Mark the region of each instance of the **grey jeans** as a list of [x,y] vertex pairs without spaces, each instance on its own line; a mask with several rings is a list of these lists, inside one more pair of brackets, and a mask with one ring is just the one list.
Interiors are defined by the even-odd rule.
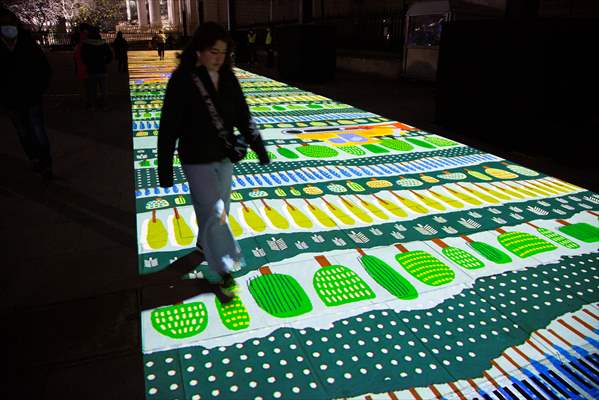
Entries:
[[228,216],[230,205],[231,185],[233,169],[233,163],[226,159],[221,161],[203,164],[187,164],[182,166],[189,184],[191,196],[199,227],[197,245],[204,252],[208,266],[220,275],[233,271],[240,267],[242,262],[241,251],[228,225]]

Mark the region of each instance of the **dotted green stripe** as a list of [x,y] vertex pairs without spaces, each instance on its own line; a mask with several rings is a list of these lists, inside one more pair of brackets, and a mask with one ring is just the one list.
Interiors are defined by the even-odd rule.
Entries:
[[317,271],[313,278],[313,284],[321,300],[329,307],[370,299],[376,297],[371,288],[353,271],[346,267],[339,265],[332,265],[321,268]]
[[469,253],[459,248],[453,247],[446,247],[441,252],[451,260],[460,266],[466,269],[478,269],[484,267],[484,263],[480,260]]
[[367,153],[364,150],[356,146],[338,146],[340,147],[336,147],[339,149],[346,152],[346,153],[354,155],[359,156],[365,155]]
[[539,173],[531,169],[517,165],[507,165],[506,167],[511,170],[511,171],[521,175],[528,176],[532,177],[540,175]]
[[450,267],[431,255],[421,250],[417,250],[398,254],[395,257],[398,262],[415,278],[425,284],[433,286],[439,286],[450,282],[455,279],[455,273]]
[[379,141],[381,145],[393,150],[398,151],[409,151],[413,149],[414,148],[411,144],[407,143],[404,141],[396,139],[383,139]]
[[200,333],[206,328],[208,320],[206,307],[204,303],[200,302],[195,302],[160,308],[152,311],[150,317],[153,328],[161,334],[176,339],[182,339],[191,337]]
[[556,246],[531,234],[523,232],[508,232],[500,235],[498,238],[499,243],[503,245],[506,249],[520,257],[525,258],[541,253],[557,249]]
[[222,305],[216,296],[215,299],[215,304],[222,322],[224,326],[228,329],[235,331],[244,329],[248,327],[250,323],[250,316],[246,308],[240,298],[237,295],[232,301],[227,304]]
[[[256,160],[258,159],[258,155],[253,151],[248,151],[244,160]],[[277,158],[275,154],[273,152],[269,151],[266,152],[271,160],[275,160]]]
[[458,145],[459,143],[456,142],[452,140],[440,137],[428,136],[430,137],[425,137],[424,140],[434,145],[441,147],[446,147]]
[[296,147],[296,150],[302,154],[308,157],[317,158],[328,158],[337,156],[339,153],[334,149],[329,147],[317,145],[308,145],[306,146],[302,146]]
[[374,256],[365,255],[361,257],[362,264],[370,276],[393,295],[402,300],[409,300],[418,298],[418,293],[412,284],[388,264]]

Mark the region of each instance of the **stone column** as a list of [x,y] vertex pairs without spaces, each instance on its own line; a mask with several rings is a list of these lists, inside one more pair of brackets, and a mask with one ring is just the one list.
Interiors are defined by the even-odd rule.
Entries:
[[127,21],[130,22],[131,20],[131,11],[130,2],[129,0],[125,0],[126,9]]
[[190,36],[196,30],[199,24],[199,20],[198,5],[197,1],[193,0],[182,0],[186,1],[187,9],[188,33]]
[[137,0],[137,8],[138,20],[138,24],[140,28],[145,29],[148,27],[148,18],[146,6],[146,0]]
[[149,8],[150,26],[153,28],[161,28],[162,26],[160,11],[160,4],[159,0],[148,0]]
[[179,29],[181,26],[181,15],[180,0],[168,0],[169,21],[172,27]]

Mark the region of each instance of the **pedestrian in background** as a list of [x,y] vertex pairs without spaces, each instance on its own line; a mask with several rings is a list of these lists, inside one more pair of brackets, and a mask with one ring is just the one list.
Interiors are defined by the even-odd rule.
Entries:
[[251,29],[248,31],[247,38],[248,43],[249,59],[249,63],[256,63],[257,58],[256,51],[256,35],[255,30]]
[[115,57],[117,61],[117,70],[120,72],[127,72],[127,62],[128,58],[127,54],[128,48],[128,41],[124,38],[123,33],[119,31],[112,45]]
[[274,53],[272,43],[272,34],[271,29],[269,26],[266,30],[265,43],[265,47],[267,55],[266,66],[271,68],[274,64]]
[[81,56],[87,71],[87,106],[90,110],[97,106],[97,107],[104,110],[107,108],[106,102],[107,94],[107,70],[106,66],[112,61],[112,52],[109,46],[101,37],[99,30],[94,27],[90,31],[87,38],[82,45]]
[[166,36],[163,31],[164,30],[159,30],[157,34],[153,37],[153,41],[158,54],[160,60],[164,60],[164,56],[166,44]]
[[36,43],[28,32],[24,30],[15,14],[4,8],[0,8],[0,105],[7,113],[17,132],[21,144],[28,158],[32,164],[33,170],[40,173],[43,177],[48,179],[52,178],[52,161],[49,142],[45,125],[42,104],[42,96],[48,86],[51,74],[51,69],[47,59],[40,46]]
[[73,55],[75,69],[75,73],[76,77],[79,82],[79,88],[81,104],[85,103],[83,99],[87,99],[87,71],[86,66],[81,56],[81,50],[84,42],[87,38],[88,33],[90,26],[86,24],[81,24],[78,29],[78,37],[77,42],[74,48]]
[[[219,279],[216,283],[216,293],[222,304],[231,301],[234,297],[233,289],[235,285],[231,272],[238,270],[244,264],[240,248],[235,240],[228,224],[233,164],[244,158],[248,144],[257,155],[261,164],[269,164],[269,158],[260,134],[250,115],[249,109],[239,83],[231,68],[230,57],[232,50],[232,40],[223,27],[213,22],[207,22],[200,26],[180,56],[179,66],[173,73],[168,83],[162,109],[158,139],[158,171],[160,187],[173,187],[173,157],[176,145],[183,170],[188,181],[192,200],[198,223],[197,252],[207,261],[210,268],[218,274]],[[234,134],[234,127],[238,128],[241,136]]]

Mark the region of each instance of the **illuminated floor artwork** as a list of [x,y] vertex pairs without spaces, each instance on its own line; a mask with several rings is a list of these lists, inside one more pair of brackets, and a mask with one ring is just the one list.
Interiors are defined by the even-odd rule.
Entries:
[[[241,70],[236,71],[274,162],[262,168],[251,154],[235,167],[230,225],[243,249],[247,265],[234,273],[241,289],[233,303],[223,307],[212,294],[201,294],[180,304],[142,312],[142,331],[147,399],[319,399],[342,398],[383,399],[599,399],[599,196],[582,188],[425,131]],[[175,64],[173,52],[161,63],[153,52],[131,52],[129,60],[134,142],[137,217],[140,275],[161,270],[193,248],[197,227],[182,169],[177,165],[175,185],[168,190],[157,187],[156,160],[156,133],[166,81]],[[203,277],[207,267],[202,264],[189,278]]]

